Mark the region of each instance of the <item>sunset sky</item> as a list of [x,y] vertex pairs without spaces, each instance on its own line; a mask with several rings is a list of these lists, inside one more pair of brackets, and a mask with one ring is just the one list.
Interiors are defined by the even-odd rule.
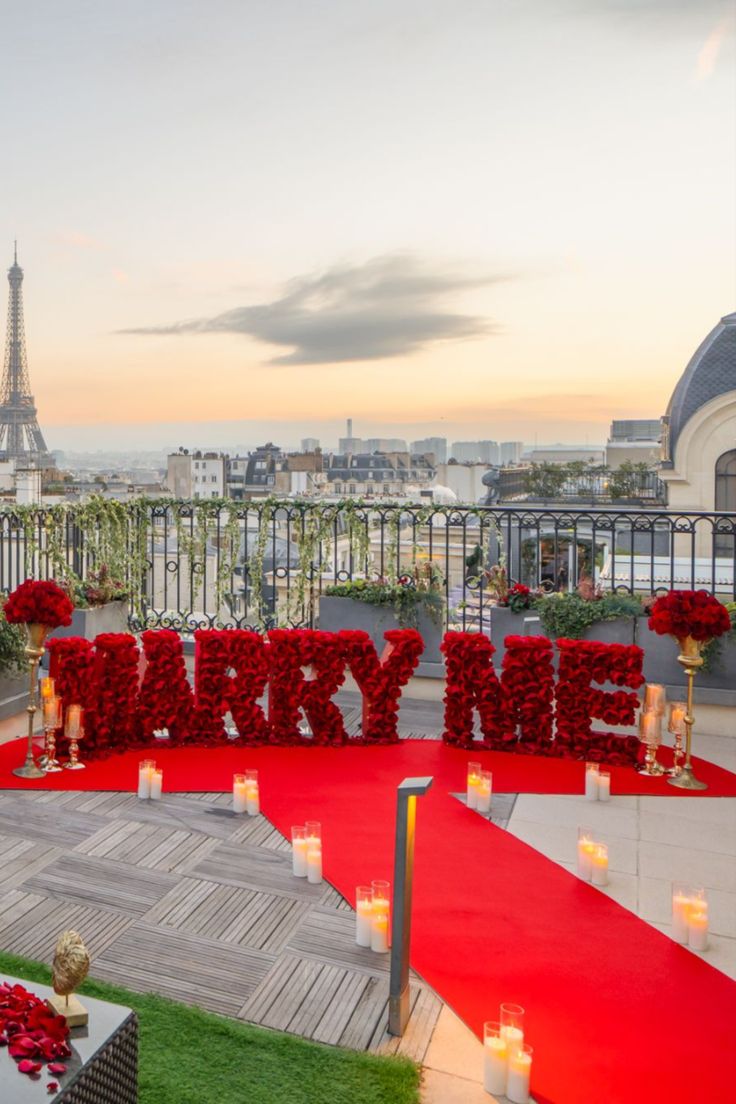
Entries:
[[23,269],[29,366],[41,424],[50,448],[254,444],[270,436],[287,445],[311,435],[333,444],[350,414],[357,434],[602,442],[611,417],[659,416],[692,351],[722,315],[736,309],[736,31],[731,0],[123,0],[30,0],[3,13],[3,145],[0,262],[10,264],[15,236]]

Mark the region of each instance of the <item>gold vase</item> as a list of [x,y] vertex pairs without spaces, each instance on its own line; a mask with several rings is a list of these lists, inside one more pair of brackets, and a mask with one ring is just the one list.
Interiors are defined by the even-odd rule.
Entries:
[[25,778],[41,778],[45,776],[45,772],[36,763],[33,752],[34,719],[37,708],[36,698],[37,688],[37,671],[39,662],[44,652],[44,643],[50,627],[40,623],[28,623],[25,625],[27,636],[27,643],[24,650],[29,662],[29,702],[27,707],[28,717],[28,731],[26,757],[23,765],[13,770],[14,775]]
[[687,691],[686,714],[684,718],[685,732],[685,761],[680,771],[667,778],[668,784],[681,788],[696,790],[705,790],[709,786],[694,776],[691,760],[692,729],[694,724],[693,707],[693,680],[699,669],[703,667],[702,649],[708,641],[700,641],[689,636],[676,638],[680,651],[677,659],[684,669],[687,679]]

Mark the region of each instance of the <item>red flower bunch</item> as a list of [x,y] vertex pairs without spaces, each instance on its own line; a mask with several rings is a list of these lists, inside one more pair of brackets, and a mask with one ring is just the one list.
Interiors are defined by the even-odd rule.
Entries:
[[228,741],[223,722],[223,716],[229,709],[240,734],[239,741],[251,744],[268,741],[270,737],[268,724],[258,701],[265,689],[269,672],[268,650],[261,635],[251,631],[235,629],[219,630],[208,629],[195,631],[195,700],[196,704],[195,733],[196,743],[202,745],[222,744]]
[[39,1073],[44,1062],[49,1062],[48,1071],[59,1075],[67,1070],[58,1060],[72,1056],[68,1042],[69,1030],[65,1017],[53,1013],[42,999],[18,984],[0,983],[0,1046],[8,1046],[10,1056],[17,1059],[19,1072],[31,1075]]
[[508,607],[514,612],[520,612],[531,607],[533,597],[531,589],[523,584],[519,583],[515,583],[508,591],[504,598],[499,603],[499,605]]
[[505,641],[506,650],[503,659],[501,680],[504,706],[505,747],[509,750],[544,755],[552,754],[552,741],[554,686],[553,651],[551,641],[544,637],[508,636]]
[[39,581],[27,579],[9,595],[4,607],[5,618],[10,623],[42,624],[51,629],[71,625],[73,605],[67,594],[53,580]]
[[401,689],[408,682],[425,647],[421,634],[413,629],[386,630],[384,637],[389,647],[380,660],[369,634],[360,630],[341,630],[338,635],[350,670],[363,696],[362,743],[393,743],[398,741],[397,722]]
[[509,742],[515,742],[516,734],[508,741],[504,735],[502,723],[502,692],[492,664],[495,647],[484,633],[446,632],[440,649],[445,656],[446,678],[444,701],[444,722],[443,741],[450,745],[468,748],[475,747],[473,718],[474,710],[478,710],[484,747],[502,749]]
[[81,705],[85,711],[85,736],[87,727],[86,712],[89,705],[94,661],[94,647],[92,642],[84,638],[71,636],[52,639],[47,643],[50,659],[49,673],[55,682],[55,692],[61,699],[64,709],[73,704]]
[[[598,718],[611,725],[628,725],[634,723],[638,701],[635,691],[644,681],[642,673],[643,650],[633,645],[607,644],[594,641],[559,639],[556,644],[560,654],[558,683],[556,689],[556,735],[553,753],[566,758],[587,759],[615,764],[635,764],[639,753],[639,740],[635,737],[622,737],[609,733],[592,733],[592,720]],[[592,681],[601,684],[607,681],[621,687],[631,687],[631,691],[618,690],[611,693],[591,686]]]
[[[270,659],[269,714],[272,731],[272,741],[282,744],[304,743],[315,744],[341,744],[347,740],[342,713],[332,698],[344,681],[346,661],[340,637],[335,633],[308,629],[290,630],[276,629],[270,631],[268,650]],[[306,736],[299,731],[298,723],[302,710],[308,721],[312,735]]]
[[154,731],[168,728],[171,744],[182,743],[190,735],[190,722],[194,708],[194,696],[187,677],[181,637],[173,630],[162,629],[144,631],[140,637],[146,662],[138,699],[138,715],[142,735],[145,741],[154,740]]
[[731,625],[729,614],[725,607],[711,594],[702,589],[697,591],[687,590],[672,590],[666,595],[659,597],[652,608],[652,612],[648,622],[651,629],[661,635],[670,635],[679,639],[690,636],[699,641],[707,641],[730,631]]
[[89,704],[85,717],[85,749],[88,758],[106,755],[140,745],[142,741],[137,714],[137,700],[139,673],[139,651],[134,636],[126,633],[106,633],[96,636],[92,680],[88,700]]

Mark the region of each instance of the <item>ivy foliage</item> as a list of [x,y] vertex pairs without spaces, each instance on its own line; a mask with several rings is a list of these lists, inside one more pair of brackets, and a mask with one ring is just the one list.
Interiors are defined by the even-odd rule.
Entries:
[[593,600],[584,598],[577,594],[562,594],[554,593],[536,599],[533,605],[539,613],[543,628],[549,637],[578,639],[582,637],[586,629],[596,623],[624,618],[635,618],[643,615],[645,611],[639,598],[629,595],[610,594]]

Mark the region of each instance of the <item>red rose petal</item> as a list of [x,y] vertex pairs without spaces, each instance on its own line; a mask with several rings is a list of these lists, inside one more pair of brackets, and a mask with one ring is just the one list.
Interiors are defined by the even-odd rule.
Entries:
[[61,1075],[66,1072],[67,1068],[63,1063],[53,1062],[46,1067],[50,1073]]
[[25,1074],[34,1074],[40,1071],[42,1067],[41,1062],[35,1062],[29,1059],[24,1059],[18,1063],[18,1071]]
[[51,1094],[57,1092],[59,1088],[58,1082],[54,1081],[50,1081],[47,1085],[47,1093]]

